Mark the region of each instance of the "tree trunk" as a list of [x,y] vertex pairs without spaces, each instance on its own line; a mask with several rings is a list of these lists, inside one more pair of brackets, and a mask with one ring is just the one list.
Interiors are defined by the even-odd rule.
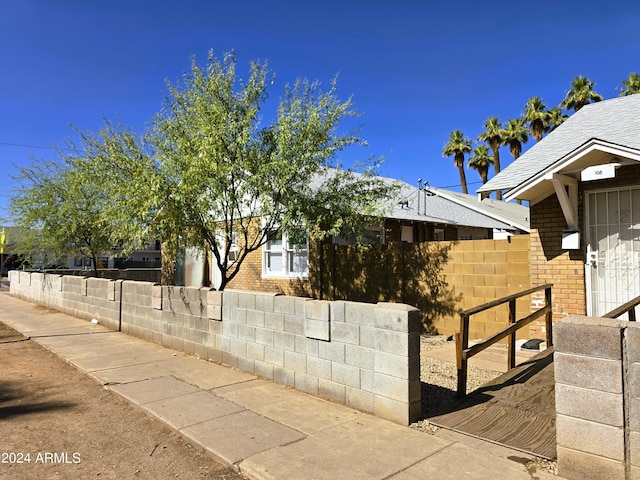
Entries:
[[203,251],[203,268],[202,287],[210,287],[211,285],[210,259],[209,251],[209,247],[205,244]]
[[460,180],[462,191],[463,193],[468,194],[468,191],[466,177],[464,170],[464,166],[458,167],[459,169]]
[[161,285],[173,285],[175,282],[176,265],[177,249],[174,241],[164,240],[161,247]]
[[93,265],[93,269],[94,277],[98,278],[98,268],[97,261],[97,257],[94,253],[91,258]]
[[[494,169],[495,175],[499,174],[501,170],[500,159],[499,146],[498,144],[497,148],[493,149],[494,157]],[[499,189],[496,192],[496,199],[498,200],[502,200],[502,193]]]

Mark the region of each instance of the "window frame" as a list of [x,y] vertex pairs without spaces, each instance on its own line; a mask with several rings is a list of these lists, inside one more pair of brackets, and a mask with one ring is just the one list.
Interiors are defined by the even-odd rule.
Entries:
[[[278,229],[268,234],[268,239],[262,247],[262,278],[278,278],[309,279],[309,242],[308,235],[305,235],[305,244],[296,244],[292,243],[289,235],[284,231]],[[303,271],[293,271],[295,262],[293,257],[297,254],[299,257],[306,258],[306,269]],[[277,256],[281,257],[281,269],[278,270],[271,267],[272,263],[271,259]],[[271,243],[271,238],[274,234],[278,236],[281,244],[275,248]],[[298,247],[303,246],[303,248]]]

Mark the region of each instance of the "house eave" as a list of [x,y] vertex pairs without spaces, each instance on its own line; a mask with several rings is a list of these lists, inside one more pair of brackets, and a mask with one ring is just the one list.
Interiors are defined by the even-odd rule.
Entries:
[[482,215],[510,226],[514,230],[518,230],[529,233],[530,229],[529,226],[514,221],[498,213],[491,212],[479,205],[477,206],[469,202],[465,202],[461,201],[452,195],[448,195],[436,189],[432,190],[435,194],[455,203],[470,209]]
[[607,163],[620,163],[620,157],[632,163],[640,162],[640,150],[630,148],[596,139],[592,139],[566,155],[553,164],[514,188],[505,193],[504,197],[505,201],[524,200],[533,205],[546,198],[555,192],[553,180],[555,174],[567,176],[578,179],[583,169],[592,166]]

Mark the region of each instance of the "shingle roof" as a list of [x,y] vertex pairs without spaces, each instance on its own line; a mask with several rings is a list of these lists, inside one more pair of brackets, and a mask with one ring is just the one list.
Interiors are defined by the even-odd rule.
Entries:
[[[484,202],[479,202],[477,197],[435,188],[428,188],[419,192],[417,187],[401,182],[401,188],[398,194],[398,202],[394,204],[391,210],[386,216],[387,218],[472,227],[500,229],[505,230],[521,230],[528,231],[528,208],[520,205],[494,201]],[[406,200],[409,204],[405,206],[401,205],[402,200]],[[498,203],[503,205],[494,205]]]
[[[403,220],[472,227],[528,231],[529,227],[528,215],[529,211],[528,207],[514,204],[485,199],[480,203],[476,196],[464,194],[436,188],[429,188],[419,191],[417,187],[402,181],[387,177],[377,176],[376,178],[386,184],[396,184],[400,187],[395,197],[389,201],[385,218]],[[326,179],[336,174],[336,169],[327,169],[315,176],[310,183],[312,189],[318,188]]]
[[479,192],[502,190],[510,190],[537,175],[571,152],[593,139],[600,140],[612,144],[640,150],[640,94],[603,101],[585,106],[570,117],[562,124],[480,188]]
[[477,210],[484,214],[496,219],[507,223],[520,230],[529,232],[529,208],[512,202],[505,202],[488,198],[479,201],[477,196],[436,188],[429,188],[434,192],[466,207]]

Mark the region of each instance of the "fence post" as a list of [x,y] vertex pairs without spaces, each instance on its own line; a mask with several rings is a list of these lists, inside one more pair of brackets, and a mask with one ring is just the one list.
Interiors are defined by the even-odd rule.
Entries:
[[467,379],[468,361],[462,353],[468,348],[469,332],[469,315],[464,313],[460,313],[460,331],[456,336],[456,351],[458,375],[457,394],[457,398],[462,398],[466,395]]
[[[508,348],[508,370],[515,368],[516,362],[516,351],[515,347],[516,341],[516,331],[509,335]],[[517,321],[516,314],[516,299],[509,300],[509,324],[513,324]]]
[[549,308],[545,316],[546,324],[546,332],[547,348],[553,346],[553,321],[552,300],[552,296],[551,287],[547,287],[545,290],[545,306]]

